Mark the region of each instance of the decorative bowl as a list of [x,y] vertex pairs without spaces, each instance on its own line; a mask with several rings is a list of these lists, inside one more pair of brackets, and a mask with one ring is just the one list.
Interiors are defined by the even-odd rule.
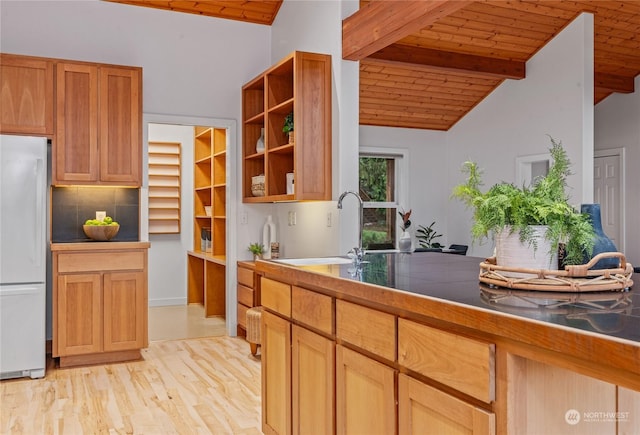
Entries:
[[119,231],[120,225],[83,225],[83,230],[86,236],[93,240],[100,241],[107,241],[116,236]]

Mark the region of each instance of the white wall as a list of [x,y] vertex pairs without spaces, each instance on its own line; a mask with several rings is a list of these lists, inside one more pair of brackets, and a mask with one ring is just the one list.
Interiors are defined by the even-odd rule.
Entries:
[[446,161],[447,151],[447,133],[440,131],[413,129],[360,126],[360,147],[387,148],[407,151],[409,160],[408,164],[409,174],[407,198],[407,202],[399,204],[405,211],[412,210],[410,232],[414,239],[414,246],[418,246],[414,235],[418,225],[428,226],[435,221],[434,229],[444,235],[436,241],[447,246],[452,243],[457,243],[456,238],[449,236],[446,231],[447,225],[447,209],[443,205],[447,203],[450,194],[445,188],[447,177],[447,167],[442,163]]
[[93,0],[77,1],[3,1],[0,9],[2,52],[139,66],[143,67],[143,112],[148,113],[165,113],[208,117],[239,118],[241,102],[239,91],[243,83],[256,75],[269,64],[270,27],[202,16]]
[[149,239],[151,246],[148,253],[149,259],[149,271],[148,276],[149,292],[148,297],[150,306],[172,305],[182,305],[187,303],[186,278],[186,251],[193,249],[193,226],[191,222],[193,218],[193,176],[185,176],[193,173],[190,167],[193,157],[194,128],[189,126],[150,123],[148,129],[148,141],[181,142],[181,208],[180,212],[181,226],[181,234],[149,234]]
[[[575,204],[592,201],[593,179],[593,62],[593,18],[591,14],[583,14],[561,32],[558,36],[539,51],[526,65],[526,78],[518,81],[508,79],[451,129],[447,137],[447,165],[449,169],[448,182],[442,184],[450,193],[455,185],[465,181],[460,169],[463,161],[474,160],[484,171],[484,183],[485,189],[500,181],[514,182],[516,173],[515,157],[548,152],[551,145],[547,134],[562,142],[572,163],[572,171],[575,175],[568,179],[570,200]],[[459,201],[449,200],[448,205],[448,226],[446,230],[449,239],[454,238],[457,242],[470,245],[469,255],[488,256],[492,254],[492,243],[472,245],[470,236],[471,214]]]
[[[333,110],[332,179],[333,197],[347,188],[357,189],[358,145],[358,110],[357,103],[358,75],[357,62],[342,61],[341,31],[343,19],[357,9],[357,2],[321,1],[295,1],[285,0],[272,27],[271,46],[271,63],[275,63],[295,50],[323,53],[332,55],[332,106]],[[262,227],[267,215],[271,215],[276,225],[282,256],[293,257],[345,254],[357,242],[357,233],[348,232],[344,237],[340,220],[358,223],[357,207],[346,208],[339,213],[333,200],[323,202],[267,204],[239,204],[239,213],[247,213],[250,224],[240,226],[241,230],[238,235],[239,258],[251,258],[246,248],[250,242],[262,240]],[[296,212],[296,226],[288,226],[288,212]],[[327,226],[327,216],[330,212],[332,216],[332,227]]]
[[640,172],[637,167],[640,162],[640,76],[635,78],[635,92],[631,94],[613,94],[595,106],[595,148],[599,150],[617,148],[625,148],[625,222],[626,232],[625,257],[635,266],[640,265],[640,193]]

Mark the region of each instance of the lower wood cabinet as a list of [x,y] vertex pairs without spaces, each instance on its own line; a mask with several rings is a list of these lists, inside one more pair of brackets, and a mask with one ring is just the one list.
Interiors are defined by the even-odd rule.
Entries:
[[335,362],[335,345],[333,341],[294,324],[292,330],[292,434],[334,434],[335,414],[335,393],[334,384]]
[[98,273],[92,274],[69,274],[59,275],[57,281],[56,313],[58,321],[55,326],[56,334],[54,338],[57,342],[55,356],[63,356],[102,352],[103,335],[102,316],[103,309],[102,300],[102,276]]
[[246,313],[249,308],[261,305],[260,288],[260,280],[259,275],[255,273],[253,262],[239,261],[237,265],[237,336],[246,336]]
[[394,369],[347,348],[337,344],[336,352],[336,434],[352,434],[359,433],[372,435],[377,434],[386,435],[396,433],[395,373]]
[[[412,312],[408,303],[401,309],[393,306],[401,299],[385,290],[370,300],[377,290],[373,287],[364,292],[362,286],[344,280],[334,281],[324,274],[291,272],[289,268],[258,262],[255,269],[264,275],[261,281],[263,314],[262,357],[263,379],[263,432],[271,434],[425,434],[638,434],[640,410],[640,379],[637,372],[619,372],[597,367],[601,362],[576,360],[555,351],[472,329],[465,325],[444,322],[437,318]],[[419,309],[424,299],[410,300]]]
[[54,271],[53,300],[53,332],[52,349],[54,357],[59,357],[59,363],[61,367],[136,359],[140,359],[140,349],[148,346],[147,249],[123,250],[108,250],[93,252],[85,250],[74,251],[67,249],[58,251],[52,246]]
[[[311,331],[299,324],[292,324],[293,317],[283,317],[282,312],[291,313],[292,286],[263,278],[261,286],[263,295],[262,334],[262,406],[263,432],[269,434],[335,434],[335,343],[331,339]],[[327,300],[319,300],[321,308],[315,311],[320,316],[308,316],[307,320],[311,326],[322,328],[327,321],[324,312],[329,314],[328,323],[332,325],[331,298]],[[293,287],[294,300],[298,301],[295,306],[301,305],[300,298],[307,290]],[[329,310],[322,308],[328,302]]]
[[290,322],[264,310],[261,317],[262,353],[261,359],[262,371],[262,429],[265,434],[291,434],[291,327]]
[[495,415],[449,395],[437,389],[401,373],[398,377],[398,434],[432,435],[449,434],[495,434]]
[[622,387],[618,387],[617,402],[618,406],[616,410],[620,413],[618,421],[618,433],[630,435],[636,433],[640,427],[640,391],[635,391]]

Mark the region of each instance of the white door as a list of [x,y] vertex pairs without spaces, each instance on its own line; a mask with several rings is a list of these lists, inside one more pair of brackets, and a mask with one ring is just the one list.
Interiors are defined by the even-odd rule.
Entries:
[[608,155],[596,156],[594,159],[594,203],[599,203],[601,206],[601,214],[602,226],[605,233],[614,243],[619,251],[624,252],[622,236],[622,192],[621,161],[620,154]]

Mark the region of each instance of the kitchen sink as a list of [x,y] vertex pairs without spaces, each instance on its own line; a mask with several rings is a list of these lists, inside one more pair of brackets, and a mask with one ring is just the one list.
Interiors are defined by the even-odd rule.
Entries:
[[351,259],[344,257],[315,257],[311,258],[304,258],[282,259],[274,259],[273,261],[296,266],[326,265],[341,264],[348,264],[353,263]]

